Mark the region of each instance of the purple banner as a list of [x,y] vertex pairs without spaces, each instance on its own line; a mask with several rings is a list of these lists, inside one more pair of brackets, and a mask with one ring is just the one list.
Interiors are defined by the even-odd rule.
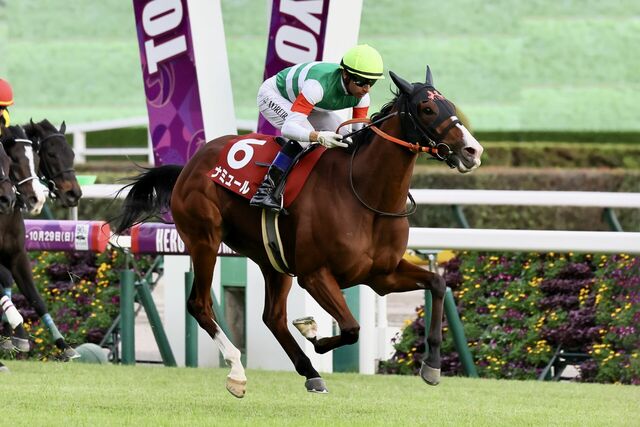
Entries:
[[109,225],[102,221],[71,221],[49,220],[25,220],[25,246],[28,251],[84,251],[103,252],[106,248],[111,232]]
[[[323,56],[325,34],[330,0],[311,1],[273,0],[272,5],[270,27],[263,81],[282,70],[295,64],[322,60]],[[280,135],[279,130],[276,129],[260,115],[258,125],[258,132],[273,135]]]
[[134,9],[149,119],[149,126],[156,166],[167,164],[183,164],[205,143],[204,130],[190,25],[186,0],[168,0],[164,1],[142,0],[133,0]]
[[[174,224],[154,223],[142,223],[131,228],[131,249],[132,253],[141,254],[163,254],[188,255],[185,244],[178,234]],[[225,245],[221,244],[218,255],[221,256],[237,256],[239,255]]]

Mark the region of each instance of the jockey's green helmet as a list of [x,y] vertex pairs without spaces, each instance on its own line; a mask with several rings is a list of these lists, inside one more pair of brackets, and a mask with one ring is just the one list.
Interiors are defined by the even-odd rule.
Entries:
[[366,44],[358,45],[348,50],[343,57],[340,64],[341,68],[352,74],[368,79],[373,80],[384,79],[383,70],[384,72],[383,61],[381,56],[376,49]]
[[5,107],[10,106],[14,103],[13,98],[13,92],[10,84],[6,80],[0,79],[0,106]]

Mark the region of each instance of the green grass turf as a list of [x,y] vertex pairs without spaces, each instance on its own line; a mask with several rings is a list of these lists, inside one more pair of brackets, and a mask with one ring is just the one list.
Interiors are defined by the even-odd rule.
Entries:
[[402,426],[434,425],[457,426],[551,426],[558,425],[581,426],[624,426],[637,425],[639,415],[640,387],[611,385],[484,380],[461,378],[445,378],[438,387],[427,386],[417,377],[341,374],[325,375],[330,393],[324,396],[305,392],[303,378],[292,372],[248,371],[248,390],[245,399],[235,399],[223,388],[227,369],[195,369],[140,366],[136,367],[12,361],[8,363],[13,373],[0,376],[0,384],[6,403],[2,418],[2,425],[134,425],[173,426],[178,425],[317,426],[370,426],[379,425]]
[[[614,0],[607,2],[592,0],[536,0],[525,2],[502,0],[483,2],[472,0],[401,2],[394,0],[364,0],[359,39],[376,47],[382,54],[387,68],[412,81],[423,80],[426,63],[432,66],[437,87],[460,107],[477,131],[640,131],[640,72],[640,55],[633,55],[640,43],[640,3],[636,0]],[[12,111],[16,123],[46,117],[58,122],[64,119],[72,123],[146,115],[132,2],[120,0],[76,0],[72,9],[66,0],[14,1],[5,3],[4,31],[0,12],[0,73],[14,84],[16,104]],[[235,0],[221,2],[236,118],[252,120],[258,117],[255,97],[262,78],[267,40],[268,18],[265,0]],[[372,110],[376,111],[391,98],[389,78],[372,89]]]

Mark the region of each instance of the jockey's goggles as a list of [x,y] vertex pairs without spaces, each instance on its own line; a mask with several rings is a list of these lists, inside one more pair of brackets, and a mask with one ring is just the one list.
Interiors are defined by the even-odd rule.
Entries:
[[349,76],[351,80],[355,85],[359,87],[363,87],[367,85],[371,87],[375,84],[377,80],[373,79],[369,79],[349,73]]

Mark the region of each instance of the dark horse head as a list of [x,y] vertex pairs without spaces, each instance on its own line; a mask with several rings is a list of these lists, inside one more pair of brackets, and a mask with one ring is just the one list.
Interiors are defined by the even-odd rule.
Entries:
[[46,184],[50,191],[51,196],[59,199],[62,205],[66,207],[76,207],[81,196],[82,192],[76,178],[75,171],[73,167],[75,154],[64,136],[66,127],[64,121],[59,130],[46,119],[38,123],[31,122],[24,126],[28,138],[38,145],[38,163],[37,170],[40,177]]
[[[16,200],[15,188],[10,178],[10,174],[11,160],[0,143],[0,214],[3,215],[11,213],[14,208]],[[5,129],[0,129],[3,133]]]
[[37,149],[32,141],[28,139],[24,130],[21,126],[12,126],[2,129],[0,140],[11,161],[10,177],[15,187],[19,205],[23,206],[31,215],[38,215],[41,211],[46,199],[44,188],[40,182],[36,172],[35,161],[35,153]]
[[390,113],[400,115],[403,135],[407,142],[424,147],[431,147],[433,155],[440,160],[444,161],[452,168],[457,168],[458,172],[466,173],[480,166],[483,148],[456,116],[456,108],[454,104],[443,96],[434,86],[431,71],[427,66],[426,79],[424,83],[410,83],[391,72],[389,74],[399,90],[395,99],[383,107],[382,111],[371,118],[374,122],[378,119]]

